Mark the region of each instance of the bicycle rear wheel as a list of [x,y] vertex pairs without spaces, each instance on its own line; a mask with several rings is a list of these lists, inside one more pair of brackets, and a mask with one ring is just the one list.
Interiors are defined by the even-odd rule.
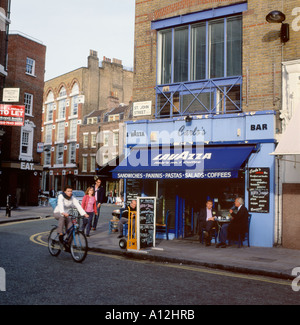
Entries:
[[80,263],[84,261],[87,255],[88,249],[88,243],[86,237],[83,232],[78,231],[73,233],[72,240],[70,245],[70,249],[71,255],[74,261],[78,263]]
[[53,256],[57,256],[60,254],[61,250],[61,248],[57,232],[57,228],[53,228],[50,233],[48,239],[48,249],[51,255]]

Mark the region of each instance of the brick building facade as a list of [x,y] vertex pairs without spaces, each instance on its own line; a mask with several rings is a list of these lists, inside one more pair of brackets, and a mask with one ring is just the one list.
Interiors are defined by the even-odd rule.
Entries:
[[[88,59],[88,66],[70,72],[50,80],[46,81],[44,91],[44,103],[42,129],[42,140],[45,152],[42,156],[42,163],[44,166],[43,191],[47,191],[52,188],[58,191],[68,184],[78,189],[83,187],[82,176],[82,172],[86,173],[87,169],[87,165],[81,151],[82,127],[87,117],[95,111],[103,111],[110,107],[111,103],[111,97],[117,97],[119,101],[128,104],[132,99],[132,94],[133,72],[124,69],[121,61],[116,59],[111,60],[104,57],[102,62],[99,63],[98,53],[91,50]],[[95,156],[89,154],[88,170],[95,175],[97,166]],[[94,167],[90,169],[91,165],[91,160],[93,160]],[[93,142],[93,146],[98,147],[98,144]],[[84,170],[81,169],[84,160]],[[98,132],[97,127],[94,132]],[[95,133],[93,133],[94,138],[95,141]],[[93,181],[93,177],[89,178]]]
[[20,34],[10,34],[8,45],[8,75],[5,82],[5,88],[19,88],[20,92],[19,103],[13,104],[25,106],[25,123],[23,127],[4,127],[5,133],[3,137],[2,160],[1,167],[3,172],[2,177],[1,188],[2,198],[9,194],[16,200],[17,205],[38,205],[38,193],[40,185],[40,181],[43,169],[40,163],[40,154],[37,147],[41,137],[41,126],[43,99],[43,93],[46,51],[46,47],[38,41],[29,38]]
[[[282,78],[281,74],[283,61],[288,61],[300,58],[300,33],[290,27],[290,37],[292,41],[282,44],[280,40],[280,24],[269,24],[266,20],[266,15],[273,10],[280,10],[286,14],[286,23],[292,24],[296,17],[292,10],[300,5],[297,0],[285,1],[270,1],[248,0],[247,5],[247,10],[240,13],[242,17],[242,69],[241,73],[242,79],[242,90],[241,107],[242,111],[272,110],[281,111]],[[241,1],[215,0],[185,0],[177,1],[169,0],[155,1],[142,1],[136,0],[135,57],[135,72],[133,102],[139,101],[152,100],[154,116],[156,97],[155,88],[157,84],[157,66],[156,62],[158,53],[158,31],[150,27],[153,21],[182,16],[182,23],[178,23],[178,28],[184,26],[184,15],[191,13],[200,12],[212,9],[222,8],[241,3]],[[281,125],[278,120],[277,128],[281,131]]]
[[7,75],[7,53],[8,35],[10,20],[10,13],[11,1],[9,0],[4,0],[0,2],[0,97],[2,101],[2,90],[4,86],[4,82],[5,78]]
[[110,191],[117,192],[119,195],[123,193],[123,181],[113,180],[110,172],[118,163],[123,154],[124,142],[126,137],[125,133],[124,122],[130,118],[130,111],[131,105],[119,104],[117,97],[111,97],[111,103],[112,107],[101,111],[97,110],[86,116],[83,123],[80,127],[79,142],[80,140],[79,157],[79,167],[80,173],[78,176],[79,181],[78,185],[80,189],[85,189],[93,183],[95,175],[101,178],[107,196]]
[[[169,209],[170,231],[177,237],[184,236],[190,231],[195,231],[194,212],[205,205],[206,198],[211,196],[224,215],[228,213],[230,197],[242,196],[252,216],[251,222],[250,241],[253,246],[270,246],[281,243],[282,229],[280,203],[281,198],[275,185],[277,175],[276,160],[272,154],[283,130],[292,113],[291,107],[297,103],[297,75],[288,75],[287,71],[295,72],[300,57],[299,2],[295,0],[285,1],[261,1],[257,0],[241,1],[217,0],[153,0],[148,1],[136,0],[133,105],[152,102],[151,113],[146,110],[133,122],[127,123],[127,139],[126,146],[129,156],[113,173],[119,178],[133,178],[134,188],[140,188],[140,194],[162,198],[160,216],[164,217]],[[191,160],[200,156],[193,151],[201,147],[209,161],[199,160],[203,169],[198,173],[188,173],[181,167],[177,173],[170,167],[188,153]],[[257,147],[239,165],[238,175],[226,174],[234,166],[222,167],[232,149],[240,152],[245,144]],[[128,150],[138,142],[146,158],[148,148],[156,145],[156,158],[152,160],[152,154],[148,152],[148,160],[152,168],[146,167],[147,158],[134,168],[127,164],[139,150]],[[256,171],[266,176],[264,199],[256,196],[259,191],[249,180]],[[282,27],[281,22],[272,24],[266,21],[266,16],[275,9],[285,14],[284,24],[290,24]],[[180,155],[181,146],[188,144],[192,146]],[[240,154],[231,156],[230,164],[236,163]],[[217,151],[222,154],[213,166]],[[209,167],[216,172],[211,173]],[[162,138],[162,129],[165,133]]]
[[[5,84],[5,79],[7,75],[7,54],[8,36],[10,20],[10,10],[11,0],[5,0],[0,2],[0,103],[2,103],[3,88]],[[1,165],[2,157],[3,137],[5,133],[4,128],[0,126],[0,163]],[[2,170],[1,169],[0,180],[1,185],[2,174]]]

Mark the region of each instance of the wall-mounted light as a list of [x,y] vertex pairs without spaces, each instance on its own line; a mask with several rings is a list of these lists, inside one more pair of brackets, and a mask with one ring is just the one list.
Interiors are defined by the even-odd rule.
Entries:
[[275,10],[271,12],[266,16],[266,21],[270,23],[280,23],[282,24],[281,29],[281,40],[283,43],[287,43],[285,42],[289,41],[289,24],[285,23],[283,23],[285,20],[286,19],[285,14],[280,11]]
[[188,123],[189,123],[194,119],[189,115],[188,114],[185,118],[185,122]]

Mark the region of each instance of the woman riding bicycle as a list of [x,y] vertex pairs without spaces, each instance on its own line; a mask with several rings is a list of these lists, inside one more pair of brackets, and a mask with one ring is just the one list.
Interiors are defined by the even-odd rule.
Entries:
[[58,225],[57,232],[59,235],[59,239],[62,243],[63,239],[63,236],[64,226],[68,229],[72,226],[72,222],[70,217],[69,214],[69,210],[73,208],[76,208],[79,212],[79,214],[88,218],[88,214],[84,211],[79,202],[72,194],[72,187],[68,186],[66,186],[63,193],[58,196],[58,202],[56,207],[54,210],[53,216],[57,221],[58,219]]

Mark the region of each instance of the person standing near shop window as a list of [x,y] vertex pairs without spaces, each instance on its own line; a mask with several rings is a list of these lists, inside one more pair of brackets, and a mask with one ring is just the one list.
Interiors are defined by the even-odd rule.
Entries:
[[101,185],[101,179],[99,178],[97,178],[95,183],[93,187],[95,195],[97,211],[97,214],[95,214],[93,223],[92,228],[92,230],[96,230],[98,222],[100,216],[100,212],[101,206],[104,201],[105,192],[104,188]]
[[205,242],[206,246],[210,246],[211,242],[212,234],[212,229],[217,226],[217,224],[215,220],[215,218],[217,215],[217,213],[215,209],[213,209],[213,201],[211,200],[207,200],[206,204],[206,208],[200,210],[200,218],[199,216],[200,222],[200,242],[202,239],[202,231],[205,238]]

